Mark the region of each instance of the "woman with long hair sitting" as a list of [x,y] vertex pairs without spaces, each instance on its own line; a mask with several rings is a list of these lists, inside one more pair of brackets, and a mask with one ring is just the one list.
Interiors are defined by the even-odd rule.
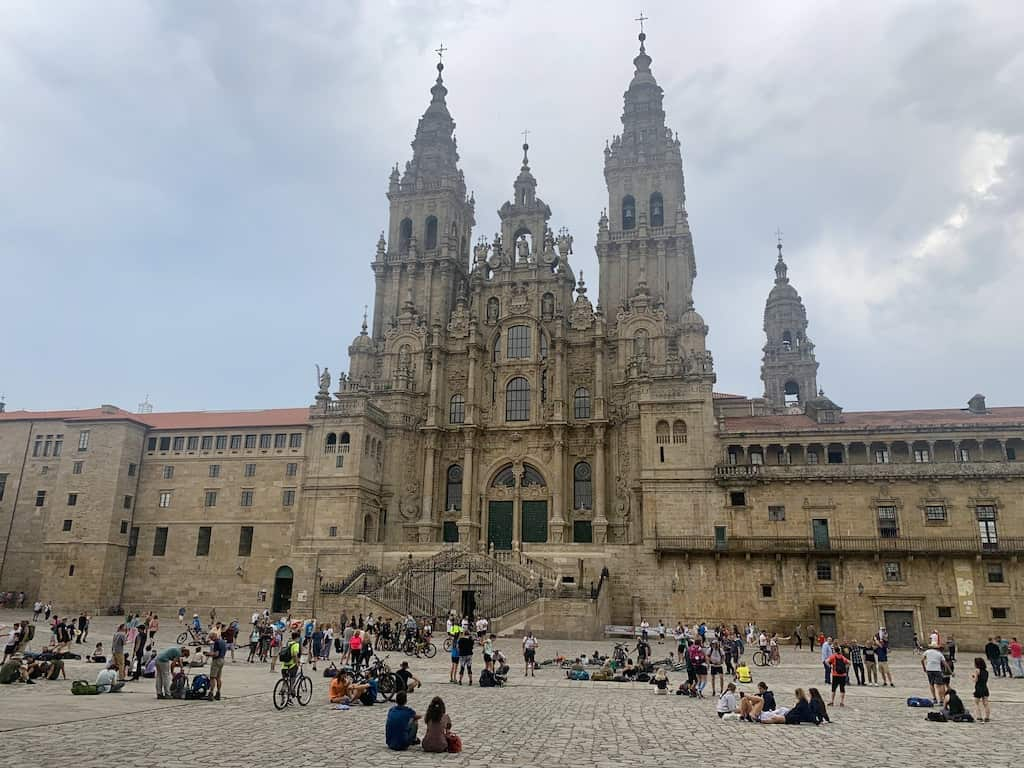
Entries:
[[440,697],[435,696],[429,704],[424,717],[426,732],[422,742],[422,749],[426,752],[460,752],[462,748],[461,739],[455,734],[451,732],[451,718],[447,715],[445,704]]

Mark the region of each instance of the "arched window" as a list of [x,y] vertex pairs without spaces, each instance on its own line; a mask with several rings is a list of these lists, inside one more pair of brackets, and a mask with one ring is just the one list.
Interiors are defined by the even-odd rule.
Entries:
[[461,394],[455,394],[450,399],[449,423],[454,424],[460,424],[464,423],[465,411],[465,397]]
[[586,461],[581,461],[575,465],[573,473],[573,509],[579,510],[586,509],[592,509],[593,499],[592,479],[591,466]]
[[630,195],[626,195],[622,201],[622,226],[623,230],[631,230],[635,228],[636,224],[636,206],[635,199]]
[[783,332],[782,339],[782,347],[784,351],[790,351],[792,348],[792,335],[789,330]]
[[687,442],[687,428],[685,422],[682,420],[674,420],[672,427],[672,440],[673,444],[683,444]]
[[376,444],[375,457],[378,462],[382,462],[383,449],[382,448],[382,442],[378,441]]
[[656,425],[656,443],[660,445],[668,444],[671,439],[670,434],[670,430],[668,422],[663,420],[659,420]]
[[374,518],[372,514],[366,514],[363,523],[363,539],[364,543],[372,544],[376,543],[376,526]]
[[425,229],[424,246],[425,250],[433,250],[437,248],[438,240],[438,219],[434,216],[429,216],[426,220]]
[[349,445],[351,441],[350,436],[348,432],[342,432],[340,438],[340,444],[345,445]]
[[461,512],[462,506],[463,473],[460,465],[451,465],[447,471],[445,505],[445,511],[455,510]]
[[399,233],[399,253],[406,253],[408,250],[411,242],[413,225],[412,220],[407,217],[400,222]]
[[336,452],[337,438],[336,434],[332,432],[327,434],[325,441],[325,453],[332,453]]
[[541,309],[542,320],[547,321],[553,319],[554,309],[554,296],[550,293],[545,293],[542,298]]
[[522,487],[543,487],[547,485],[543,477],[537,469],[528,464],[524,464],[521,482]]
[[584,387],[580,387],[575,390],[573,402],[574,419],[587,419],[591,418],[591,396],[589,390]]
[[530,326],[519,325],[508,328],[507,337],[507,344],[506,355],[507,359],[517,359],[528,358],[530,354]]
[[486,317],[488,322],[492,323],[497,322],[500,316],[500,300],[496,297],[491,297],[487,303]]
[[515,377],[509,381],[506,387],[506,421],[528,421],[530,408],[530,388],[528,380],[523,377]]
[[662,196],[658,191],[650,195],[649,201],[650,219],[650,223],[652,227],[660,227],[664,226],[664,205]]
[[492,487],[505,487],[510,488],[515,486],[515,476],[513,468],[511,464],[504,467],[496,474],[492,483]]
[[799,386],[796,382],[791,380],[786,382],[784,386],[784,394],[786,406],[787,405],[795,404],[800,402],[800,390]]
[[635,332],[633,343],[633,356],[649,356],[649,332],[645,329],[641,328]]

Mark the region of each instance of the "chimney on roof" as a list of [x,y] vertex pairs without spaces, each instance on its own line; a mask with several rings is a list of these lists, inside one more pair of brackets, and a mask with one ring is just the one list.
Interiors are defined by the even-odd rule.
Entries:
[[6,404],[4,400],[5,400],[5,396],[2,394],[0,394],[0,413],[4,413],[5,411]]
[[114,415],[118,414],[118,409],[116,406],[109,404],[101,404],[100,409],[103,414]]
[[981,394],[975,394],[968,402],[968,409],[970,413],[982,415],[986,414],[987,412],[985,396]]

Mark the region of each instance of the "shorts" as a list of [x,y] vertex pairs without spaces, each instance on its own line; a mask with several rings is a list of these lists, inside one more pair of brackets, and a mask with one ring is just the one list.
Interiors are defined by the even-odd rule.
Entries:
[[478,630],[476,633],[477,638],[480,639],[484,638],[486,635],[486,630]]
[[847,680],[846,676],[837,676],[833,674],[831,682],[831,689],[833,693],[838,689],[840,692],[845,693],[846,684]]
[[535,649],[525,649],[524,652],[524,659],[526,663],[531,663],[535,661]]
[[487,653],[483,653],[483,659],[485,663],[486,664],[490,664],[492,660],[492,655]]
[[936,685],[943,685],[947,684],[947,679],[941,671],[928,671],[927,676],[929,684]]
[[702,664],[694,665],[694,671],[696,675],[701,676],[706,676],[708,673],[708,669],[707,665]]
[[210,673],[210,677],[214,679],[220,679],[224,665],[224,657],[220,658],[215,658],[211,659]]
[[723,675],[723,666],[718,666],[712,665],[710,668],[710,674],[714,676],[715,675]]
[[459,655],[457,649],[453,648],[450,655],[451,661],[453,665],[459,661]]
[[877,666],[879,671],[887,675],[889,674],[889,663],[886,661],[878,661]]
[[467,670],[472,671],[472,654],[460,657],[459,660],[459,666],[460,670]]

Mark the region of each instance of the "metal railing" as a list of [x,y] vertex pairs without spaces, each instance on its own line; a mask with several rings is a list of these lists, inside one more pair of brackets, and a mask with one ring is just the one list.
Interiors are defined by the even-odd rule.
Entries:
[[869,537],[831,536],[826,539],[810,537],[787,537],[765,536],[719,538],[699,536],[658,536],[654,548],[657,552],[731,553],[759,553],[876,554],[955,554],[970,555],[993,554],[1024,554],[1024,537],[1004,537],[995,542],[984,542],[976,537]]

